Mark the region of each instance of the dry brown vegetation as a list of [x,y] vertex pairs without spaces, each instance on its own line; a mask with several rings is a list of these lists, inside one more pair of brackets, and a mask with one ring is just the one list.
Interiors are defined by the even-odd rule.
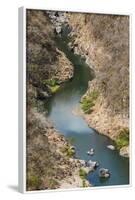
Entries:
[[[33,85],[31,86],[35,87],[35,89],[37,92],[37,96],[40,97],[42,92],[42,91],[46,91],[50,96],[51,91],[45,81],[49,79],[53,79],[57,81],[58,83],[59,84],[67,80],[72,77],[73,73],[73,68],[70,62],[69,61],[61,51],[57,49],[57,46],[55,40],[54,28],[50,22],[46,12],[42,11],[32,10],[27,10],[27,77],[28,83]],[[46,97],[47,95],[48,94],[44,95]]]
[[[71,63],[67,59],[63,53],[58,50],[56,44],[55,40],[55,36],[53,27],[44,11],[31,10],[27,10],[27,149],[26,147],[27,155],[27,190],[31,190],[52,189],[58,188],[60,180],[72,175],[73,165],[59,150],[62,144],[63,147],[67,145],[67,143],[63,137],[59,135],[49,122],[47,120],[45,116],[40,114],[37,110],[38,105],[38,101],[42,99],[46,100],[50,96],[54,90],[53,85],[56,90],[56,84],[49,85],[51,79],[55,83],[60,84],[65,81],[72,77],[73,73],[73,69]],[[68,70],[64,71],[66,67]]]
[[94,14],[88,14],[68,13],[69,23],[72,28],[72,35],[74,39],[75,52],[85,55],[88,64],[94,68],[96,76],[96,78],[89,84],[90,86],[85,96],[90,96],[90,93],[94,90],[98,90],[100,93],[92,113],[86,117],[89,124],[94,126],[98,131],[108,135],[113,138],[115,138],[121,128],[125,128],[128,127],[129,109],[129,17],[127,16],[112,15]]
[[68,156],[62,152],[62,149],[67,147],[68,146],[69,146],[68,142],[58,133],[56,131],[50,124],[43,115],[39,113],[33,109],[31,109],[28,114],[27,133],[27,190],[35,190],[54,189],[58,188],[60,185],[61,180],[67,177],[71,177],[75,167],[74,163],[70,161]]
[[[44,11],[31,10],[27,10],[27,190],[54,189],[59,187],[61,180],[68,176],[72,176],[73,169],[75,168],[75,163],[70,162],[67,152],[63,155],[62,149],[67,147],[67,141],[57,133],[47,120],[46,117],[38,113],[37,109],[37,101],[40,99],[47,99],[58,85],[72,77],[73,73],[73,67],[69,61],[62,52],[58,50],[55,40],[55,36],[53,27]],[[87,14],[68,14],[70,26],[72,27],[72,33],[75,47],[77,52],[86,56],[88,63],[93,65],[96,73],[96,78],[92,81],[86,95],[92,99],[85,102],[86,103],[85,108],[87,109],[89,105],[92,105],[92,114],[88,116],[88,123],[92,124],[93,119],[93,127],[98,129],[100,131],[115,137],[118,131],[123,128],[128,127],[129,86],[128,82],[129,80],[129,48],[129,35],[128,30],[129,24],[129,20],[127,16],[115,16]],[[94,100],[94,104],[90,93],[93,91],[98,91],[98,95]],[[124,116],[125,121],[122,120]]]

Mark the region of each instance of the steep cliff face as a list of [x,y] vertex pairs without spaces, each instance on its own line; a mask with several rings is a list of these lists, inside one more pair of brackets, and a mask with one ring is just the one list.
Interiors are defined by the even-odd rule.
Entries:
[[[40,92],[45,91],[50,95],[52,93],[55,86],[59,86],[59,84],[65,81],[70,79],[73,75],[73,68],[71,64],[64,54],[59,50],[58,51],[57,46],[55,41],[55,37],[53,25],[51,24],[47,15],[44,11],[30,10],[28,10],[27,13],[27,77],[28,83],[34,87],[37,97],[40,97]],[[45,98],[47,95],[46,93]]]
[[[87,102],[87,106],[83,105],[88,109],[84,116],[90,126],[94,127],[96,129],[100,132],[109,136],[113,139],[117,140],[118,136],[123,129],[129,134],[128,128],[129,110],[129,17],[127,16],[110,15],[92,14],[80,14],[68,13],[69,24],[72,29],[71,34],[74,39],[72,44],[75,52],[84,55],[88,64],[94,69],[96,76],[94,80],[90,82],[88,90],[85,95],[82,99],[82,104]],[[93,94],[97,97],[92,98]]]
[[72,162],[69,157],[71,156],[67,155],[66,149],[70,150],[70,146],[69,142],[64,139],[64,137],[59,134],[48,121],[45,116],[45,114],[38,113],[38,104],[39,100],[45,100],[51,95],[59,88],[61,83],[71,78],[73,74],[73,67],[69,61],[62,52],[58,50],[56,45],[55,38],[54,29],[47,16],[45,12],[41,11],[33,10],[27,10],[27,147],[26,151],[27,159],[27,190],[52,189],[58,188],[61,184],[61,180],[63,180],[67,177],[72,177],[73,173],[77,166],[73,159]]

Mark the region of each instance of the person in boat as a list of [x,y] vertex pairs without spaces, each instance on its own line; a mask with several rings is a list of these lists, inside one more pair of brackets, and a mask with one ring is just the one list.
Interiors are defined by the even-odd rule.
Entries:
[[94,155],[94,149],[92,148],[91,147],[90,151],[87,152],[88,155]]

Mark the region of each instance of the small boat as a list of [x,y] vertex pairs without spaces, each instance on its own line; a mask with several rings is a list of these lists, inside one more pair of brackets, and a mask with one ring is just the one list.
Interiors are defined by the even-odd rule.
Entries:
[[87,153],[87,154],[92,156],[93,154],[94,156],[94,149],[92,147]]

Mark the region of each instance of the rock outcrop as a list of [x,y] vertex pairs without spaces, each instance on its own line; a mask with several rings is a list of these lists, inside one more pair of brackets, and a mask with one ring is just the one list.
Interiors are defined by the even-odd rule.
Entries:
[[124,157],[129,157],[129,147],[127,146],[125,146],[121,148],[120,151],[120,155]]

